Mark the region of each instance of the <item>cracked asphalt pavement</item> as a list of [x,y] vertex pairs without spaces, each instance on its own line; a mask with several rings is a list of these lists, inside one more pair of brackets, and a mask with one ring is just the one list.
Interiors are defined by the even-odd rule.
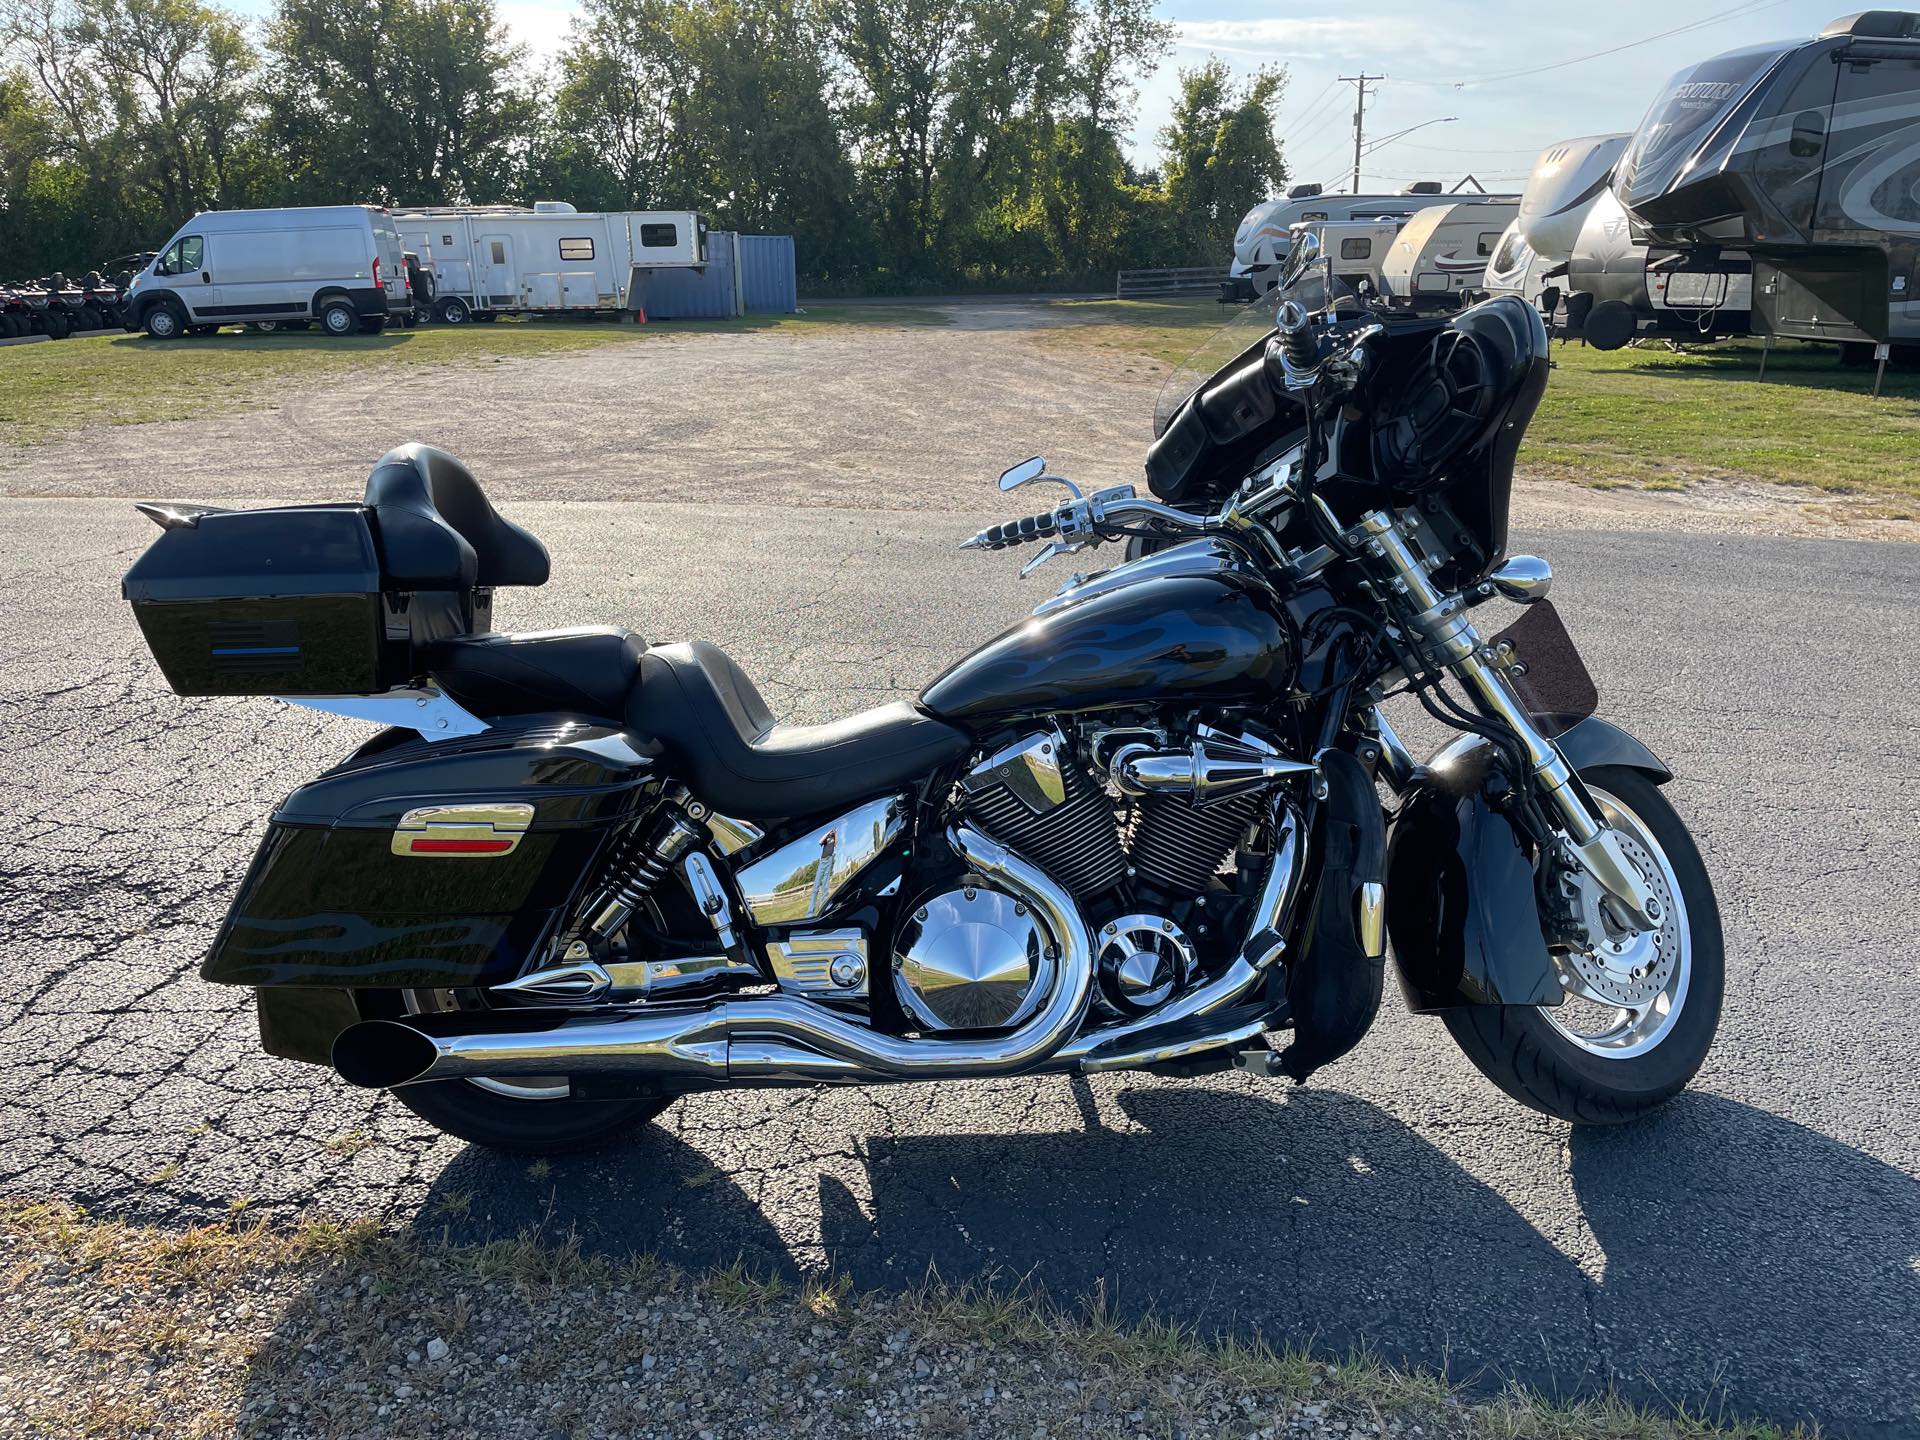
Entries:
[[1408,1017],[1393,994],[1363,1047],[1301,1088],[1236,1075],[1189,1082],[1132,1076],[696,1096],[617,1151],[532,1167],[438,1136],[395,1103],[258,1052],[249,995],[202,984],[195,969],[277,797],[357,744],[365,727],[264,701],[183,701],[166,690],[117,594],[117,579],[152,534],[125,498],[352,498],[377,453],[417,430],[461,453],[556,556],[549,586],[499,597],[503,628],[617,621],[656,639],[711,637],[734,651],[787,716],[810,721],[903,695],[1025,610],[1057,581],[1016,582],[1013,559],[958,554],[954,542],[1008,512],[990,477],[1056,434],[1091,480],[1131,478],[1154,378],[1102,360],[1079,372],[1006,333],[889,331],[797,341],[750,335],[617,348],[513,367],[340,386],[262,414],[129,428],[8,457],[0,506],[0,943],[12,982],[0,999],[0,1188],[70,1197],[103,1214],[168,1223],[316,1208],[474,1239],[531,1228],[687,1264],[847,1270],[861,1286],[1028,1275],[1065,1299],[1098,1291],[1120,1309],[1382,1353],[1566,1393],[1614,1385],[1639,1396],[1819,1421],[1839,1436],[1920,1434],[1919,806],[1920,724],[1913,716],[1920,548],[1742,535],[1525,528],[1514,539],[1556,565],[1560,605],[1602,685],[1604,709],[1666,756],[1721,897],[1731,975],[1719,1042],[1693,1089],[1651,1121],[1578,1133],[1512,1105],[1472,1070],[1437,1022]]

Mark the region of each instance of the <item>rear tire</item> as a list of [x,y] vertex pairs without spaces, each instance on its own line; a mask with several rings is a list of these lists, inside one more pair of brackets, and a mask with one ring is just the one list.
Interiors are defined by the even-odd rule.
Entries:
[[1709,876],[1686,826],[1656,786],[1638,771],[1596,766],[1580,776],[1597,798],[1625,817],[1630,836],[1636,827],[1660,853],[1653,856],[1679,903],[1665,919],[1679,948],[1673,976],[1639,1025],[1588,1033],[1573,1017],[1574,1000],[1560,1007],[1470,1006],[1447,1012],[1444,1020],[1457,1043],[1480,1071],[1519,1103],[1577,1125],[1623,1124],[1651,1112],[1680,1092],[1701,1068],[1717,1029],[1724,991],[1724,953],[1721,923]]
[[[388,1093],[436,1129],[471,1143],[504,1152],[533,1155],[552,1155],[598,1149],[617,1143],[667,1110],[675,1096],[611,1100],[576,1100],[562,1093],[543,1094],[540,1080],[497,1081],[454,1079],[397,1087]],[[364,992],[361,1012],[368,1017],[399,1018],[438,1006],[420,1003],[428,994],[450,1009],[449,992]]]
[[437,317],[443,323],[450,325],[461,325],[467,323],[471,317],[471,313],[466,303],[457,297],[449,297],[440,301],[436,308]]
[[351,304],[343,298],[335,298],[322,302],[317,318],[323,331],[333,338],[344,338],[357,332],[360,322],[360,317]]

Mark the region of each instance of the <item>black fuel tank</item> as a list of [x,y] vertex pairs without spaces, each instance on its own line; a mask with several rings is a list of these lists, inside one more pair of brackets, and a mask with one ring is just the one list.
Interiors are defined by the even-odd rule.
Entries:
[[1297,659],[1292,633],[1273,590],[1250,576],[1220,574],[1163,576],[1101,593],[1015,626],[935,679],[920,696],[922,706],[944,720],[975,730],[1046,713],[1086,711],[1152,702],[1240,704],[1275,700],[1291,686]]

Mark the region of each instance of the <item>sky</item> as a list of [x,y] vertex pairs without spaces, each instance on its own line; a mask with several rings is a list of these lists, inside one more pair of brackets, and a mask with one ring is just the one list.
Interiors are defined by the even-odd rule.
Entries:
[[[1285,64],[1291,77],[1281,110],[1280,134],[1293,180],[1346,183],[1351,168],[1354,88],[1335,78],[1362,72],[1388,78],[1369,92],[1365,133],[1374,139],[1418,126],[1417,132],[1372,151],[1362,164],[1363,189],[1398,190],[1410,179],[1456,180],[1471,172],[1493,189],[1518,189],[1534,155],[1559,139],[1635,127],[1663,81],[1674,71],[1723,51],[1771,40],[1810,36],[1849,8],[1839,0],[1611,0],[1604,3],[1522,3],[1516,0],[1381,0],[1339,9],[1328,0],[1162,0],[1158,12],[1177,27],[1176,47],[1143,87],[1130,149],[1139,164],[1154,161],[1154,137],[1168,117],[1179,70],[1215,54],[1244,74],[1264,64]],[[496,0],[503,21],[537,58],[550,56],[563,44],[575,6],[570,0]],[[238,0],[242,12],[263,14],[269,0]],[[1686,25],[1687,32],[1636,44]],[[1547,65],[1543,74],[1513,75]]]

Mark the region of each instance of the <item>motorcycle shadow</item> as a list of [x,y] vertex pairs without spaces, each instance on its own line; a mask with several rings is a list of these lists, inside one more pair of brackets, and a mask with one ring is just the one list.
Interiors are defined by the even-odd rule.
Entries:
[[[1920,1410],[1911,1350],[1890,1340],[1920,1324],[1920,1185],[1905,1173],[1801,1126],[1731,1100],[1694,1092],[1651,1119],[1619,1130],[1571,1132],[1505,1109],[1487,1111],[1494,1143],[1469,1142],[1492,1185],[1390,1113],[1356,1096],[1314,1087],[1264,1095],[1150,1082],[1117,1092],[1126,1127],[1102,1123],[1085,1082],[1073,1081],[1088,1124],[1078,1131],[850,1136],[861,1159],[820,1162],[817,1246],[804,1202],[770,1214],[701,1151],[657,1128],[619,1151],[536,1167],[469,1148],[433,1186],[487,1198],[451,1225],[431,1195],[417,1223],[436,1238],[483,1240],[531,1229],[616,1255],[644,1251],[693,1270],[733,1263],[791,1278],[823,1261],[864,1289],[899,1290],[928,1280],[1037,1288],[1071,1310],[1093,1298],[1122,1319],[1156,1313],[1208,1332],[1254,1332],[1337,1356],[1357,1348],[1490,1387],[1510,1377],[1563,1396],[1615,1387],[1648,1402],[1708,1404],[1789,1421],[1812,1415],[1842,1433],[1870,1434]],[[1522,1212],[1501,1195],[1537,1182],[1542,1144],[1569,1150],[1571,1197],[1550,1186]]]

